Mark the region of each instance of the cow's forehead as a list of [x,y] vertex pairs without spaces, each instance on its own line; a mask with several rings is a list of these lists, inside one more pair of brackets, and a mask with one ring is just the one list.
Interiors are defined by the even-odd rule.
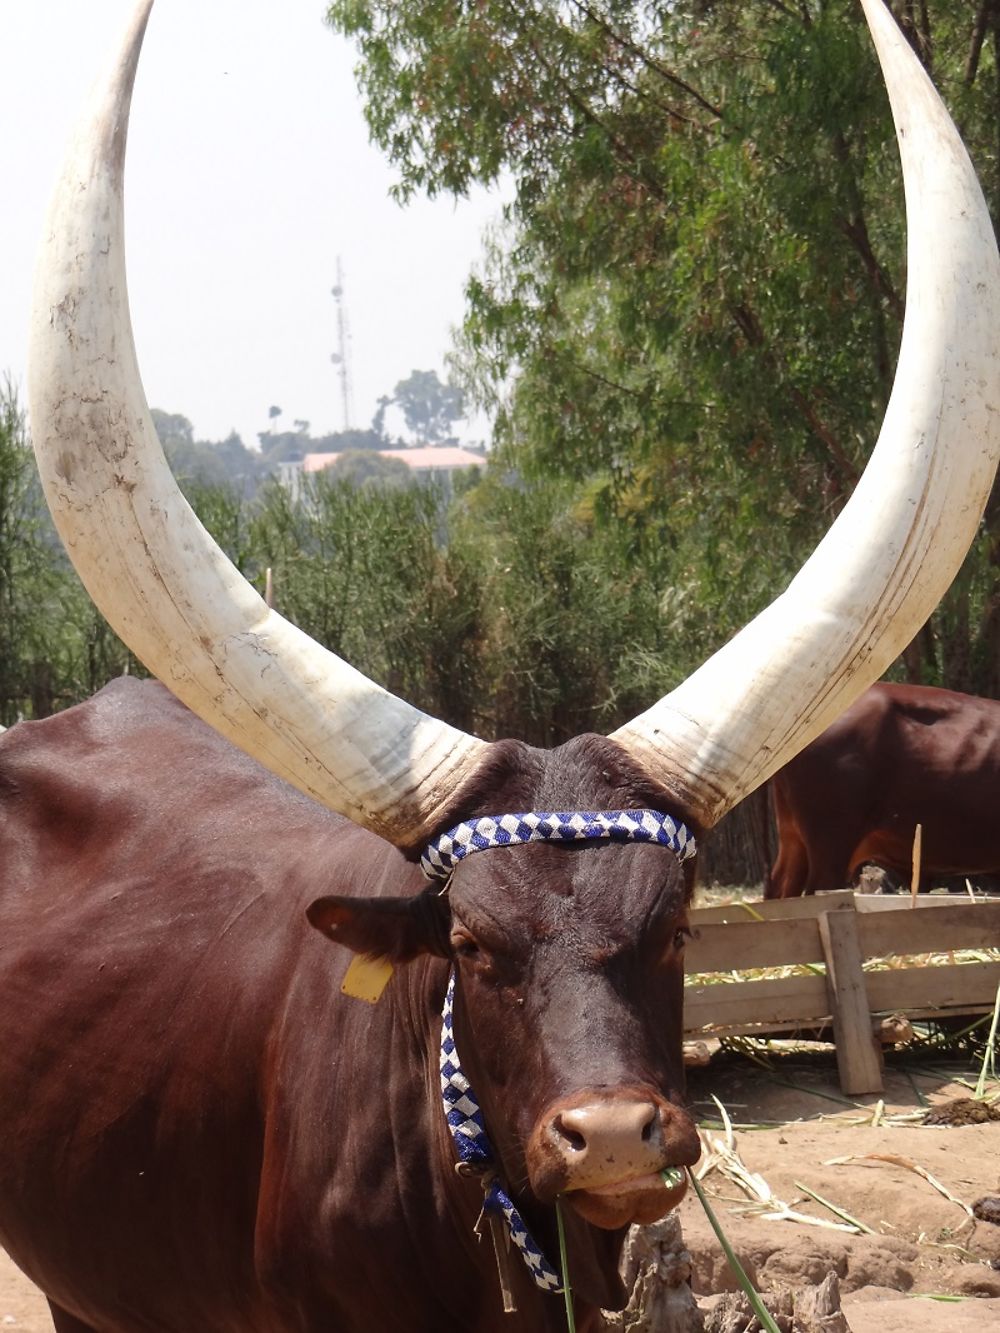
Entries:
[[452,826],[469,817],[531,811],[592,811],[604,809],[655,808],[683,820],[686,812],[671,807],[669,794],[615,742],[603,736],[587,734],[575,738],[552,750],[541,750],[516,741],[494,742],[488,756],[471,780],[460,789],[446,817]]
[[[673,851],[655,844],[594,842],[572,844],[541,842],[485,850],[463,860],[451,881],[450,896],[454,910],[468,925],[538,935],[572,922],[575,929],[638,931],[653,913],[683,912],[690,882]],[[494,746],[492,763],[482,774],[478,790],[466,792],[462,818],[509,813],[654,808],[670,813],[668,795],[614,742],[596,735],[583,735],[547,752],[510,741]]]
[[678,857],[670,849],[655,844],[593,842],[574,844],[535,843],[521,846],[491,848],[462,862],[451,880],[449,894],[455,915],[471,927],[482,925],[518,933],[547,934],[570,928],[576,933],[592,930],[626,939],[638,938],[649,925],[683,913],[688,896],[687,879]]

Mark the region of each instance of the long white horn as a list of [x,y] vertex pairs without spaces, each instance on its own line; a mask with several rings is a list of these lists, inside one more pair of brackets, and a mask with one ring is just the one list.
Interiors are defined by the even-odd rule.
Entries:
[[908,221],[908,281],[906,315],[895,384],[875,451],[850,501],[786,592],[677,689],[612,736],[672,789],[681,805],[704,826],[710,826],[816,736],[889,666],[927,619],[953,579],[974,537],[990,490],[1000,447],[1000,263],[988,210],[959,135],[921,65],[880,0],[862,0],[889,92],[902,159]]
[[455,789],[476,766],[488,746],[394,698],[269,609],[211,539],[180,494],[163,457],[141,387],[128,309],[123,236],[123,170],[128,117],[135,71],[152,0],[141,0],[111,73],[74,145],[50,210],[36,281],[30,345],[29,404],[33,439],[45,490],[59,533],[93,601],[137,656],[202,718],[306,793],[401,846],[413,846],[440,820]]

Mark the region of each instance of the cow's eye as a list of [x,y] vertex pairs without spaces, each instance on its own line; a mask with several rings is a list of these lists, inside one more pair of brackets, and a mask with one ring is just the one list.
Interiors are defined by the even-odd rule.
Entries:
[[479,944],[469,932],[460,929],[452,930],[450,940],[453,951],[458,957],[474,959],[478,957],[481,952]]
[[667,956],[676,956],[683,953],[687,940],[690,938],[692,933],[689,927],[685,925],[677,928],[671,937]]

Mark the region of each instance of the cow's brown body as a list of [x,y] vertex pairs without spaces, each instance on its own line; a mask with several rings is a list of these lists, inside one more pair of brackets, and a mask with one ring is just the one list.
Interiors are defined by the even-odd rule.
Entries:
[[[419,870],[381,840],[309,802],[216,736],[154,682],[122,681],[62,716],[18,726],[0,740],[0,990],[0,1241],[52,1300],[58,1328],[120,1333],[319,1333],[510,1329],[501,1309],[492,1246],[473,1235],[481,1190],[458,1176],[437,1089],[440,1015],[449,961],[427,954],[400,968],[376,1007],[341,996],[338,988],[350,955],[309,926],[305,910],[320,894],[415,895],[426,887]],[[545,997],[542,1009],[512,999],[496,1030],[474,1031],[476,971],[466,972],[457,1028],[463,1061],[480,1094],[506,1171],[544,1248],[557,1254],[552,1212],[525,1189],[524,1146],[541,1104],[581,1086],[635,1085],[679,1092],[679,969],[673,969],[629,1010],[633,962],[602,964],[588,939],[614,950],[617,918],[634,911],[637,930],[650,924],[650,882],[684,887],[673,853],[657,847],[534,847],[495,850],[470,859],[464,916],[474,913],[473,863],[507,884],[511,960],[486,979],[486,991],[514,982],[501,971],[530,969]],[[594,805],[609,768],[582,762],[588,746],[615,748],[592,737],[559,763],[519,745],[496,781],[502,809],[577,795]],[[594,1229],[567,1207],[582,1329],[590,1327],[592,1304],[620,1300],[615,1271],[622,1231]],[[520,1331],[564,1328],[562,1298],[536,1292],[516,1255],[511,1264]],[[696,1158],[690,1123],[678,1112],[667,1132],[686,1140],[679,1157]],[[559,865],[574,890],[546,893],[546,864]],[[615,868],[613,891],[598,877],[586,906],[588,866]],[[576,898],[596,924],[575,922]],[[522,911],[521,885],[537,905]]]
[[921,824],[921,865],[924,874],[994,874],[1000,871],[1000,826],[995,813],[1000,784],[1000,702],[935,688],[879,683],[870,690],[773,778],[772,790],[779,845],[767,888],[768,897],[784,897],[847,886],[865,862],[910,877],[915,830]]
[[[135,654],[207,723],[354,826],[325,814],[235,753],[154,685],[119,685],[63,717],[15,728],[0,744],[0,1239],[48,1294],[58,1333],[277,1333],[540,1333],[565,1327],[561,1298],[534,1287],[515,1253],[508,1264],[517,1322],[502,1314],[491,1245],[473,1239],[480,1185],[457,1173],[437,1087],[440,1014],[449,969],[455,974],[455,1039],[495,1143],[497,1169],[550,1258],[556,1256],[555,1203],[563,1209],[580,1332],[596,1328],[598,1306],[624,1303],[615,1269],[625,1226],[659,1219],[679,1202],[699,1139],[681,1101],[683,961],[691,841],[778,768],[888,664],[932,611],[974,535],[1000,453],[1000,271],[992,223],[958,136],[884,4],[863,0],[898,119],[911,212],[908,312],[892,403],[867,482],[781,599],[672,692],[606,738],[583,736],[549,753],[473,737],[398,700],[266,607],[194,517],[169,474],[143,395],[130,328],[123,237],[123,165],[132,85],[152,0],[140,0],[71,149],[46,222],[31,325],[30,417],[44,488],[63,542],[94,602]],[[534,841],[474,849],[442,888],[425,889],[411,860],[462,820],[558,811],[620,813],[585,829],[582,842]],[[391,959],[397,972],[375,1010],[337,994],[349,952]]]

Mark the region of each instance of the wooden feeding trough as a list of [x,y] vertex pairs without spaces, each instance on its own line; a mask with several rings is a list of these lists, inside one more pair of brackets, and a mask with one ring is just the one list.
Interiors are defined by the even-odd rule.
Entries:
[[[920,1019],[991,1013],[1000,984],[1000,958],[971,962],[935,961],[959,950],[1000,950],[1000,902],[950,896],[890,897],[858,894],[845,890],[808,897],[700,908],[690,912],[693,937],[687,948],[685,1000],[685,1040],[740,1034],[767,1035],[832,1027],[842,1090],[851,1096],[883,1091],[880,1020],[895,1014]],[[797,971],[777,977],[709,981],[703,974],[740,973],[793,966]],[[866,971],[866,960],[912,958],[912,962]],[[915,956],[935,954],[933,965]]]

